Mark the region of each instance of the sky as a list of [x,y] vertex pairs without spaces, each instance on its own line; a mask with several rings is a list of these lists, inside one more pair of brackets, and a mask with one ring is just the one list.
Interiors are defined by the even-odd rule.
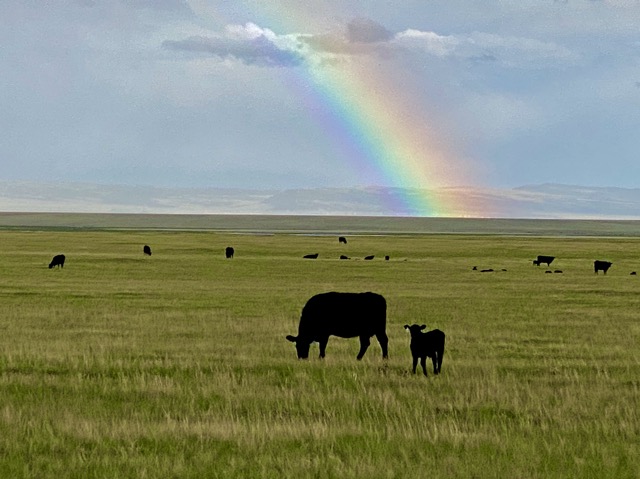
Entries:
[[404,186],[426,188],[453,186],[508,188],[531,184],[558,183],[591,186],[637,187],[640,176],[640,0],[323,0],[106,0],[0,0],[0,180],[92,183],[154,186],[271,189],[367,186]]

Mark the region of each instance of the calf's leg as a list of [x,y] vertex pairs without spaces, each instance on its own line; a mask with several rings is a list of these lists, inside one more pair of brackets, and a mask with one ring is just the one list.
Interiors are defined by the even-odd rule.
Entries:
[[438,360],[439,356],[437,352],[434,352],[432,359],[433,370],[435,375],[439,374]]
[[426,363],[426,356],[422,356],[420,359],[420,363],[424,374],[426,376],[428,376],[427,372]]

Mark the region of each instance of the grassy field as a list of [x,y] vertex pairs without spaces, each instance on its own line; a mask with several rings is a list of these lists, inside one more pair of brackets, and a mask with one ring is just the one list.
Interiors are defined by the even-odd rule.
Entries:
[[[349,477],[390,478],[411,477],[520,478],[559,477],[640,478],[640,294],[640,278],[628,274],[640,268],[640,239],[636,237],[566,237],[408,234],[348,236],[348,245],[339,245],[336,237],[287,234],[247,235],[206,231],[11,230],[0,230],[0,478],[66,478]],[[330,291],[376,291],[387,297],[390,359],[384,363],[375,338],[363,361],[355,361],[359,341],[330,338],[325,361],[317,360],[317,345],[312,346],[310,361],[298,361],[286,334],[296,334],[300,310],[310,295]],[[441,376],[412,375],[409,339],[402,325],[417,322],[446,331],[447,344]],[[564,273],[549,274],[530,263],[537,253],[558,256],[552,267]],[[594,258],[615,262],[607,276],[593,274]],[[68,256],[64,269],[49,270],[46,265],[57,252]],[[226,261],[223,247],[233,245],[237,257]],[[302,260],[302,254],[320,252],[319,260]],[[472,266],[495,269],[493,273],[472,272]],[[144,243],[152,246],[152,257],[141,254]],[[357,259],[375,253],[374,262]],[[354,259],[338,261],[341,253]]]

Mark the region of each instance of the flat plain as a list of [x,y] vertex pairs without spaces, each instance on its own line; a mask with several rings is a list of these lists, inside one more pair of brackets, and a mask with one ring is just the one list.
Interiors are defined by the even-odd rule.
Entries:
[[[497,477],[640,477],[640,295],[640,276],[640,235],[634,222],[513,222],[432,224],[372,218],[244,218],[205,220],[129,216],[106,219],[102,216],[42,215],[34,219],[0,217],[0,477],[37,478],[175,477],[180,478],[233,477]],[[309,361],[298,361],[286,334],[296,334],[300,311],[308,297],[324,291],[374,291],[384,295],[388,304],[389,361],[383,361],[375,338],[363,360],[357,362],[358,339],[330,338],[326,358],[319,361],[315,344]],[[448,336],[441,376],[412,374],[407,322],[442,329]],[[592,272],[595,258],[614,262],[607,275]],[[531,265],[537,254],[557,256],[550,268]],[[66,254],[65,268],[47,269],[53,254]],[[236,248],[233,260],[223,257],[226,245]],[[317,260],[301,259],[307,253],[320,253]],[[338,244],[337,234],[347,235],[348,244]],[[152,256],[142,255],[145,243],[152,247]]]

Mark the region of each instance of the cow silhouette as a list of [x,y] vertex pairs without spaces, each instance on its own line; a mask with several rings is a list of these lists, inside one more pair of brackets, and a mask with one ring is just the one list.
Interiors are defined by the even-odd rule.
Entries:
[[341,236],[338,239],[339,243],[346,244],[347,244],[347,239],[345,237]]
[[319,255],[320,254],[316,253],[314,254],[308,254],[303,256],[304,259],[317,259]]
[[48,267],[51,269],[57,266],[61,268],[65,267],[64,266],[65,260],[66,259],[64,254],[58,254],[53,257]]
[[555,258],[554,256],[549,256],[539,255],[538,254],[537,259],[533,260],[533,264],[539,266],[542,264],[547,264],[548,268]]
[[607,261],[595,260],[594,263],[594,271],[597,275],[599,271],[603,271],[604,275],[605,273],[605,276],[608,270],[612,265],[612,263]]
[[443,359],[445,343],[445,333],[438,329],[433,330],[426,333],[421,332],[426,329],[426,325],[421,325],[413,324],[412,326],[406,325],[403,327],[410,332],[411,336],[410,348],[413,359],[412,370],[415,375],[419,359],[424,376],[428,376],[426,368],[426,358],[429,357],[432,359],[433,368],[436,375],[440,373]]
[[374,255],[371,255],[364,257],[364,260],[373,260],[375,256]]
[[234,248],[229,246],[225,248],[225,256],[228,260],[229,259],[233,258],[234,254]]
[[334,336],[345,338],[360,337],[360,350],[357,356],[358,361],[362,359],[370,344],[370,338],[375,335],[382,350],[383,358],[388,358],[388,338],[386,334],[386,300],[382,295],[372,292],[356,293],[328,292],[315,295],[308,300],[302,310],[297,337],[289,335],[285,338],[296,345],[298,359],[308,359],[309,349],[312,342],[319,342],[319,357],[324,358],[329,336]]
[[151,256],[152,253],[151,250],[150,246],[146,245],[144,245],[143,248],[143,253],[146,255]]

